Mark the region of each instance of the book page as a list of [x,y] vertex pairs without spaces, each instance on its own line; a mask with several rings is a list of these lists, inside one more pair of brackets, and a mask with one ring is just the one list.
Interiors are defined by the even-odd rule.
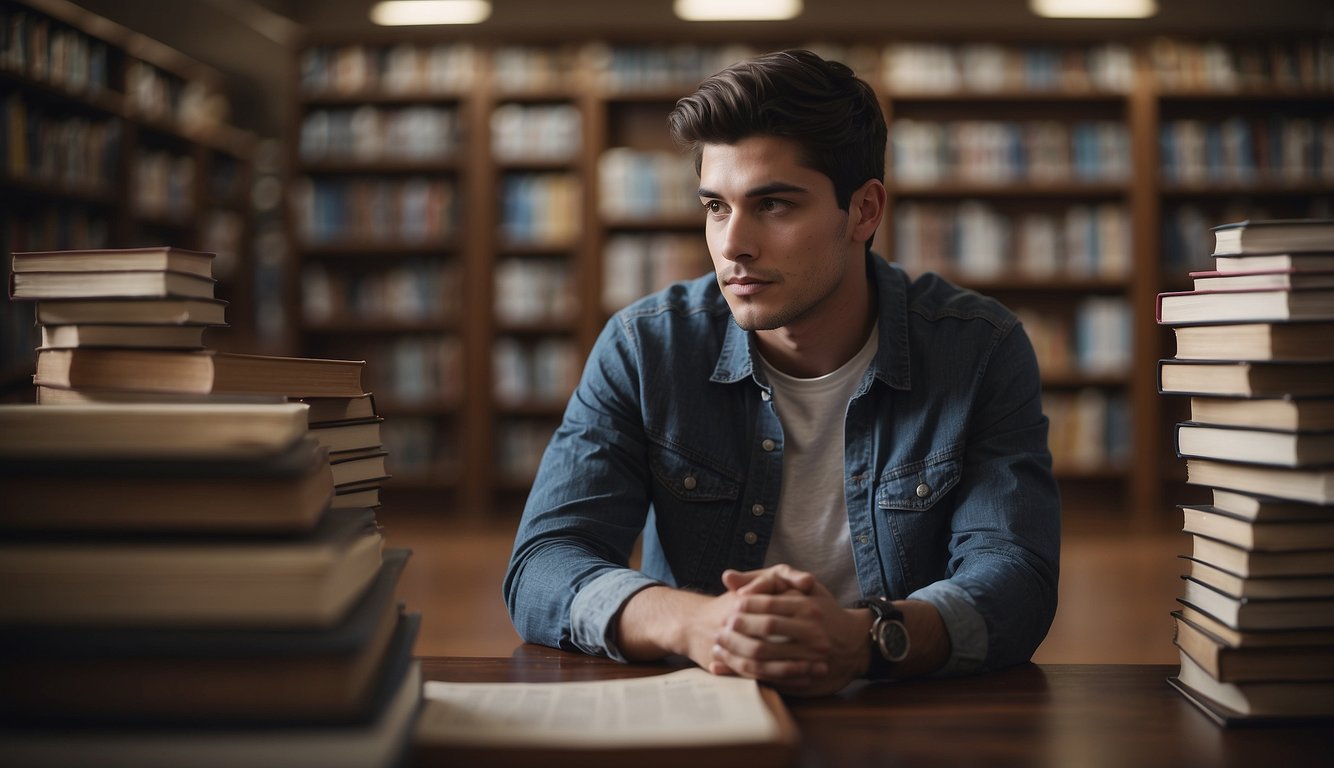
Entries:
[[511,748],[540,747],[616,748],[633,747],[672,747],[763,742],[779,738],[779,724],[766,706],[754,680],[716,676],[697,668],[651,677],[589,682],[539,683],[454,683],[431,681],[424,685],[425,698],[417,732],[418,743],[488,746]]

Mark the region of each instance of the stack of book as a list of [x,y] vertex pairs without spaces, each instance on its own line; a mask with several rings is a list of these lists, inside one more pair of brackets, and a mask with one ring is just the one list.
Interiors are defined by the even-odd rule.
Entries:
[[230,399],[254,402],[311,399],[311,432],[327,447],[337,493],[335,507],[377,506],[381,483],[389,477],[372,396],[361,388],[364,362],[227,353],[207,349],[202,335],[207,327],[225,325],[225,302],[213,297],[212,254],[167,247],[14,253],[12,257],[11,298],[34,301],[41,338],[34,379],[40,404],[151,402]]
[[1193,542],[1179,610],[1174,613],[1181,668],[1171,682],[1190,700],[1222,724],[1280,719],[1334,717],[1334,341],[1334,220],[1243,221],[1216,227],[1215,270],[1192,273],[1195,290],[1159,295],[1157,321],[1174,329],[1176,356],[1159,364],[1159,391],[1190,397],[1190,419],[1175,426],[1176,452],[1186,460],[1188,483],[1211,489],[1210,504],[1183,505],[1184,528]]
[[388,476],[385,464],[387,453],[382,447],[381,428],[382,418],[378,415],[373,394],[365,393],[355,397],[313,397],[301,399],[307,406],[309,432],[329,453],[335,486],[334,508],[362,508],[379,506],[381,485]]
[[194,403],[0,406],[0,478],[6,500],[0,510],[0,607],[0,735],[9,765],[392,765],[403,753],[420,699],[420,671],[411,654],[420,617],[403,613],[394,592],[408,552],[386,549],[372,509],[331,509],[334,487],[327,451],[309,432],[303,403]]
[[374,514],[385,463],[373,397],[361,389],[362,362],[233,354],[206,349],[203,330],[224,324],[223,303],[212,298],[211,255],[168,248],[14,254],[10,292],[15,300],[35,300],[42,337],[35,374],[39,404],[0,407],[0,665],[6,684],[0,694],[0,741],[6,744],[6,765],[392,765],[401,758],[420,702],[420,671],[411,654],[420,618],[403,612],[394,595],[408,552],[386,549]]

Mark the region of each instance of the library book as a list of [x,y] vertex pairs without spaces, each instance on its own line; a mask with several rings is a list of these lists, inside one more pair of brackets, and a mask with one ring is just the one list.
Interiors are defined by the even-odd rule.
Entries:
[[68,389],[111,389],[153,392],[278,394],[290,397],[350,397],[362,395],[361,375],[364,361],[357,361],[257,355],[219,352],[212,350],[187,351],[79,348],[38,351],[35,385]]
[[1300,323],[1244,323],[1220,325],[1187,325],[1173,327],[1176,346],[1176,359],[1220,360],[1334,362],[1334,322],[1304,322]]
[[1213,228],[1215,243],[1213,255],[1250,254],[1304,252],[1325,252],[1334,251],[1334,219],[1281,219],[1253,220],[1249,219],[1220,225]]
[[212,278],[212,265],[216,254],[168,246],[136,248],[14,252],[11,259],[11,273],[74,272],[134,272],[153,271],[181,273]]
[[1271,289],[1267,290],[1227,290],[1166,292],[1157,296],[1157,321],[1164,325],[1216,323],[1280,322],[1303,321],[1334,321],[1334,289]]

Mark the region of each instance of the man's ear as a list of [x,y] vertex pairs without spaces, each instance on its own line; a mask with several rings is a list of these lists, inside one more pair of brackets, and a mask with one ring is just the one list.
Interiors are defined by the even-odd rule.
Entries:
[[850,201],[849,211],[851,219],[853,239],[858,242],[866,242],[873,236],[880,225],[886,204],[887,192],[883,183],[875,179],[870,179],[854,192]]

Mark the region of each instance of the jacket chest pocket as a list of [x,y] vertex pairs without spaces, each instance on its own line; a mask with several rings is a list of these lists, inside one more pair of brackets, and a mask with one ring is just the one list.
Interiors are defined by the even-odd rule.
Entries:
[[652,498],[658,536],[666,559],[679,586],[716,589],[716,565],[725,556],[728,534],[734,524],[742,484],[740,480],[670,448],[655,445],[650,447],[649,463],[655,483]]
[[962,471],[961,461],[955,456],[914,462],[890,469],[878,480],[875,496],[878,524],[885,526],[893,543],[893,566],[887,568],[893,575],[895,571],[900,583],[890,590],[897,594],[906,594],[930,582],[943,577],[948,557],[952,506],[942,502],[959,483]]

